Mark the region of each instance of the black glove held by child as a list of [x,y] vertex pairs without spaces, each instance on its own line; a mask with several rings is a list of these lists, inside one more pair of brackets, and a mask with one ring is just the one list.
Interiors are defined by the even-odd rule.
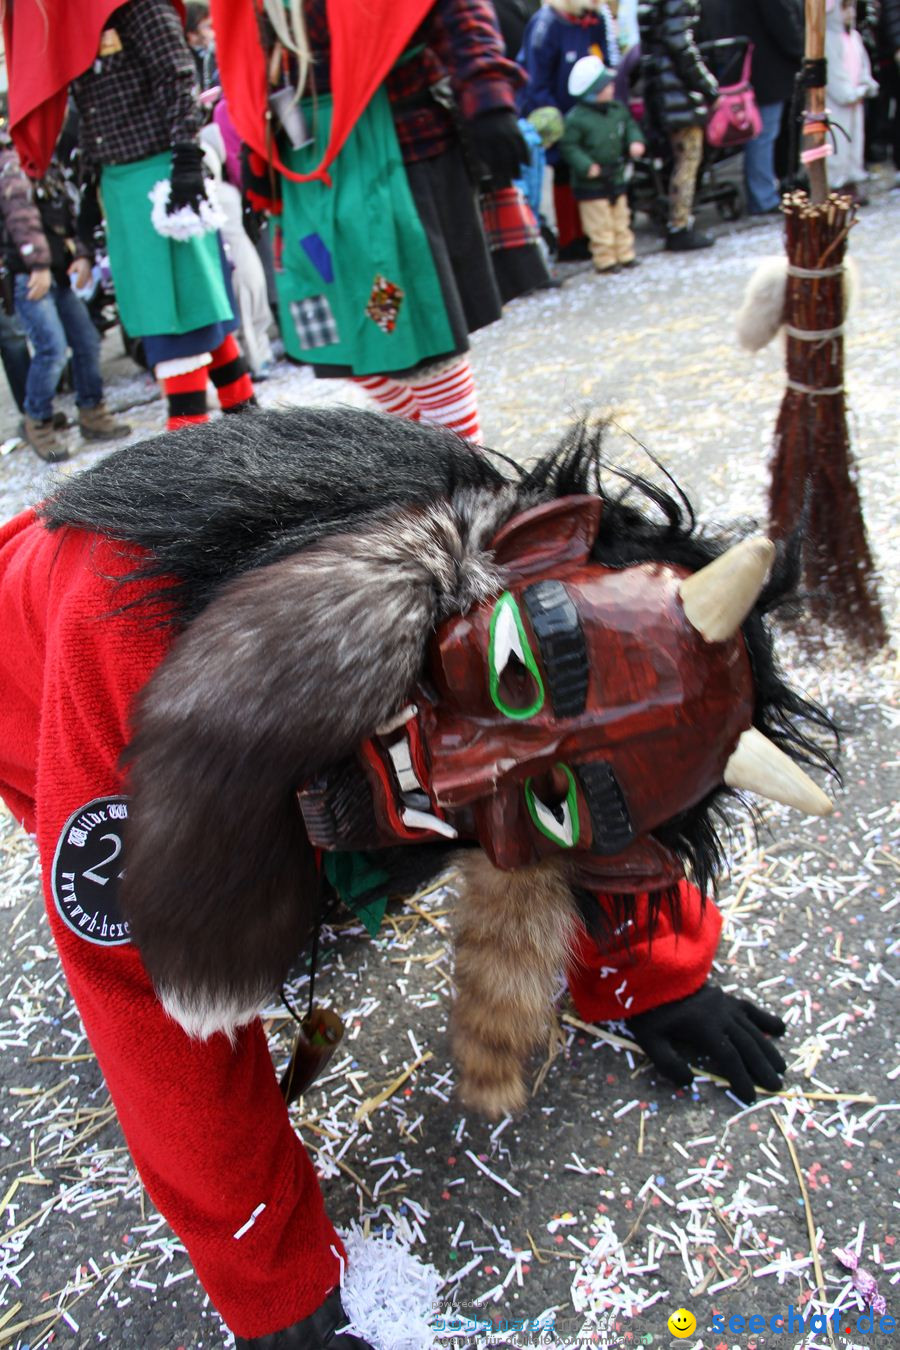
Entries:
[[522,164],[529,161],[529,150],[518,125],[516,113],[512,109],[499,108],[483,113],[468,124],[468,131],[471,150],[493,179],[508,183],[519,176]]
[[335,1289],[318,1309],[306,1318],[286,1329],[251,1339],[235,1336],[235,1350],[373,1350],[370,1344],[359,1337],[347,1332],[338,1332],[349,1320],[344,1312],[339,1289]]
[[189,207],[198,213],[200,201],[205,197],[204,186],[203,153],[199,143],[181,143],[174,146],[170,179],[171,187],[167,210],[169,215],[184,207]]
[[767,1037],[782,1035],[786,1029],[784,1021],[747,1001],[725,993],[717,986],[709,983],[690,996],[655,1008],[629,1019],[627,1025],[638,1044],[660,1072],[679,1086],[688,1086],[694,1076],[683,1054],[706,1057],[714,1071],[727,1079],[733,1092],[743,1101],[751,1103],[755,1100],[754,1083],[773,1092],[781,1087],[780,1075],[786,1071],[786,1062]]

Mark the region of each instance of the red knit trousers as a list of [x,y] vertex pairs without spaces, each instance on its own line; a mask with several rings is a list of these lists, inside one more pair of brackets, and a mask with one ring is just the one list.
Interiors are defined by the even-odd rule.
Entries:
[[162,386],[168,402],[167,430],[172,431],[186,425],[207,422],[209,418],[206,399],[207,375],[207,366],[205,365],[191,371],[163,379]]
[[217,391],[220,405],[224,413],[240,412],[255,404],[254,390],[247,363],[233,335],[229,333],[212,353],[212,364],[210,368],[210,377]]

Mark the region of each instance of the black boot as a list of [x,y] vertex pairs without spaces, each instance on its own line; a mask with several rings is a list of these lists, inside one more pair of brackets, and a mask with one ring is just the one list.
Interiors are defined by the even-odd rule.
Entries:
[[349,1321],[341,1304],[340,1289],[335,1289],[321,1306],[306,1318],[285,1329],[251,1339],[235,1336],[235,1350],[374,1350],[369,1343],[355,1335],[337,1331]]
[[710,247],[715,243],[714,237],[699,232],[692,226],[667,232],[665,247],[667,251],[693,251]]

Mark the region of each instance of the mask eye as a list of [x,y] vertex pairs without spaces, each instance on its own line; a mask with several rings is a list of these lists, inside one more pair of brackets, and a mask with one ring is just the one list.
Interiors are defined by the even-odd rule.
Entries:
[[575,777],[564,764],[556,764],[551,772],[539,778],[527,778],[525,785],[525,796],[529,812],[537,829],[561,847],[572,848],[578,843],[580,832],[577,804]]
[[515,598],[508,592],[502,595],[495,606],[491,620],[489,646],[489,677],[491,698],[497,708],[507,717],[514,719],[525,719],[531,717],[543,707],[545,697],[542,679],[528,640]]

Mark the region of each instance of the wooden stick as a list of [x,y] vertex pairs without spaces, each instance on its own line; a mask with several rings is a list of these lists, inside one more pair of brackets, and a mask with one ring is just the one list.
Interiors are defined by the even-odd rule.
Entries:
[[[826,1299],[824,1274],[822,1268],[817,1246],[815,1225],[805,1182],[794,1145],[780,1116],[774,1112],[770,1113],[785,1140],[799,1185],[804,1206],[811,1255],[817,1282],[817,1290],[820,1301],[824,1303]],[[835,1345],[834,1331],[830,1319],[825,1319],[831,1345]]]
[[429,1051],[422,1055],[381,1092],[375,1096],[364,1101],[355,1113],[354,1120],[358,1122],[363,1120],[376,1110],[396,1092],[419,1067],[433,1058],[433,1053]]
[[[820,61],[824,58],[825,46],[825,0],[805,0],[805,61]],[[827,142],[827,131],[823,120],[825,112],[825,84],[809,88],[807,92],[806,109],[808,116],[819,119],[815,125],[821,125],[821,130],[812,131],[801,138],[805,150],[818,150],[824,148]],[[824,203],[829,192],[825,157],[812,160],[806,164],[810,185],[810,197],[813,204]]]

